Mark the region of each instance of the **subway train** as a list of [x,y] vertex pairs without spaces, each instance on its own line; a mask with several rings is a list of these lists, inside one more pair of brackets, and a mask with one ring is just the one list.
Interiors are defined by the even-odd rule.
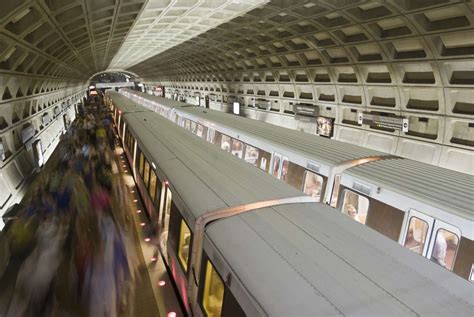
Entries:
[[346,214],[355,220],[372,228],[406,247],[474,283],[474,219],[472,189],[474,185],[474,176],[395,156],[354,145],[311,135],[273,125],[187,104],[126,89],[119,93],[173,121],[184,128],[264,171]]
[[389,239],[339,213],[332,212],[332,208],[262,171],[181,128],[159,115],[114,92],[107,92],[106,103],[113,111],[119,134],[149,216],[157,226],[161,253],[176,285],[187,312],[195,316],[263,316],[398,315],[470,315],[473,309],[472,284],[401,247]]

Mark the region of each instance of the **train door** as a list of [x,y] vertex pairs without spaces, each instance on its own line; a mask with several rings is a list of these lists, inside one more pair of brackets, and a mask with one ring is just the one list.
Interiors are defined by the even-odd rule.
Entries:
[[427,254],[427,258],[451,271],[453,270],[455,260],[461,236],[461,232],[458,228],[451,225],[438,220],[435,220]]
[[172,201],[172,193],[168,185],[163,181],[162,192],[162,196],[161,202],[162,202],[160,210],[159,222],[160,232],[160,244],[163,254],[167,254],[167,244],[169,228],[169,224],[170,216]]
[[209,97],[207,94],[205,97],[205,107],[208,108],[211,106],[209,105],[210,103]]
[[427,255],[429,245],[429,241],[433,227],[434,223],[434,218],[412,209],[409,212],[403,240],[403,245],[414,252],[423,256]]

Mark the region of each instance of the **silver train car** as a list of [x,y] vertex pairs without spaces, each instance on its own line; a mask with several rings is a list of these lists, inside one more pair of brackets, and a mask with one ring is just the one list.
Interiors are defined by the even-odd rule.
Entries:
[[122,90],[121,94],[162,115],[184,128],[283,181],[324,203],[328,204],[357,221],[368,226],[417,253],[474,283],[474,219],[472,191],[474,187],[474,176],[461,173],[341,142],[311,135],[273,125],[183,103],[130,90]]
[[116,124],[135,178],[151,219],[158,227],[159,247],[188,313],[197,316],[295,316],[374,315],[394,316],[407,315],[445,315],[468,316],[474,307],[471,284],[459,277],[401,247],[389,239],[339,213],[334,213],[330,207],[277,179],[181,128],[157,114],[137,105],[129,99],[113,92],[107,94],[107,103],[113,109]]

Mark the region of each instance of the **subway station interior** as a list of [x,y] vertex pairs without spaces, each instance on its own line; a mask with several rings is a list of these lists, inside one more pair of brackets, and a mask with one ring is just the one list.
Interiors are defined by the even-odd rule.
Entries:
[[474,316],[474,1],[468,0],[0,0],[0,317],[160,316],[167,317],[316,316]]

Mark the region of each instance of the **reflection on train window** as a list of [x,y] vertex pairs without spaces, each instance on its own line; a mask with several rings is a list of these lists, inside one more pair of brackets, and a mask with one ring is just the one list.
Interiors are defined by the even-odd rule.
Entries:
[[335,177],[332,194],[330,205],[331,206],[335,208],[337,207],[339,191],[340,187],[340,183],[341,177],[340,175],[336,175]]
[[150,165],[149,164],[147,160],[145,160],[145,164],[144,171],[143,180],[145,184],[145,187],[148,188],[149,184]]
[[360,223],[365,224],[366,219],[369,206],[369,202],[368,198],[351,191],[345,189],[344,196],[343,207],[342,211],[349,216]]
[[438,229],[436,236],[436,238],[431,255],[431,259],[432,261],[449,270],[452,270],[457,249],[459,241],[459,237],[455,234],[447,230],[443,229]]
[[309,171],[306,171],[304,175],[304,179],[303,190],[305,194],[320,200],[321,196],[321,192],[323,183],[323,177],[317,174],[313,173]]
[[273,176],[278,178],[280,176],[281,162],[281,155],[274,153],[273,157],[272,166],[272,174]]
[[265,170],[267,169],[267,159],[263,157],[262,158],[260,164],[260,169]]
[[243,156],[243,143],[240,141],[233,139],[232,138],[232,142],[231,151],[232,155],[236,156],[241,159]]
[[152,170],[150,173],[150,181],[149,192],[151,199],[153,202],[155,201],[156,193],[157,178],[155,172]]
[[215,143],[215,133],[216,133],[215,129],[210,129],[208,139],[209,142],[213,144]]
[[180,231],[179,244],[178,253],[180,261],[183,267],[185,272],[187,272],[187,266],[189,254],[190,245],[191,237],[191,233],[189,228],[184,220],[182,218],[181,222]]
[[280,179],[286,182],[287,180],[288,171],[289,167],[289,159],[287,157],[283,157],[282,160],[281,175]]
[[231,139],[229,136],[223,135],[222,134],[221,141],[221,149],[222,149],[228,152],[230,151],[230,147]]
[[427,222],[416,217],[411,217],[408,228],[407,234],[405,240],[404,246],[408,248],[418,254],[423,255],[424,245],[425,244],[428,230],[429,227]]
[[248,145],[246,145],[245,150],[245,158],[244,158],[246,162],[251,164],[253,165],[257,165],[259,151],[258,149]]
[[140,154],[139,167],[139,171],[140,175],[142,175],[143,177],[144,163],[144,156],[142,152]]
[[203,297],[203,306],[206,316],[211,317],[217,317],[221,316],[222,308],[223,304],[224,290],[224,286],[223,282],[214,268],[209,259],[207,262],[205,280],[204,290]]
[[199,124],[198,123],[196,131],[196,135],[202,138],[204,134],[204,129],[203,125]]

